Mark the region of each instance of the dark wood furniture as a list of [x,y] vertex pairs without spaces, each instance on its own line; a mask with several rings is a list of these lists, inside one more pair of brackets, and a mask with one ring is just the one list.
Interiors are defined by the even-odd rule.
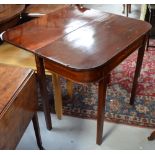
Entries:
[[25,22],[32,20],[32,19],[40,17],[55,11],[64,7],[68,5],[66,4],[27,4],[24,10],[21,15],[22,17],[22,23]]
[[21,138],[31,120],[33,121],[34,128],[36,137],[37,139],[37,143],[40,149],[43,149],[41,139],[39,128],[38,120],[36,112],[37,108],[36,84],[36,81],[34,72],[30,69],[26,69],[0,64],[0,118],[0,149],[15,149]]
[[67,7],[50,14],[14,28],[6,32],[3,36],[4,40],[21,48],[23,48],[35,54],[38,73],[38,76],[40,80],[40,86],[42,91],[42,95],[44,99],[44,104],[47,127],[51,128],[50,116],[45,79],[45,68],[46,68],[71,80],[81,83],[98,82],[99,86],[98,91],[98,103],[97,126],[97,138],[96,140],[97,144],[102,144],[102,138],[104,118],[105,102],[107,84],[109,80],[108,76],[111,70],[115,68],[119,64],[132,53],[137,49],[139,49],[135,74],[133,84],[131,95],[130,104],[133,104],[136,93],[136,89],[138,77],[139,76],[143,58],[146,40],[151,26],[149,23],[113,14],[72,6],[71,7]]
[[[0,4],[0,32],[1,34],[4,30],[5,31],[10,28],[18,24],[20,20],[20,16],[25,7],[25,5],[8,4]],[[0,45],[2,42],[1,37],[0,39]]]
[[0,33],[7,30],[7,29],[12,27],[16,25],[19,21],[20,20],[20,16],[25,7],[25,5],[20,4],[22,5],[17,4],[19,5],[13,4],[0,4]]
[[23,13],[28,16],[31,17],[40,17],[40,16],[48,14],[64,7],[68,5],[62,4],[29,4],[31,5],[27,5]]

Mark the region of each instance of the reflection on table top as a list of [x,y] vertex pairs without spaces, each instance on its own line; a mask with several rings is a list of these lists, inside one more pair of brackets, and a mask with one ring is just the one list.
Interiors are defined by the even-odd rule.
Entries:
[[147,22],[142,21],[121,16],[113,14],[111,14],[89,9],[81,10],[74,6],[68,6],[64,8],[52,13],[31,21],[23,24],[7,31],[3,36],[5,40],[17,46],[38,54],[43,57],[50,60],[70,68],[77,70],[82,70],[93,69],[104,65],[110,60],[122,52],[135,41],[148,32],[151,27]]

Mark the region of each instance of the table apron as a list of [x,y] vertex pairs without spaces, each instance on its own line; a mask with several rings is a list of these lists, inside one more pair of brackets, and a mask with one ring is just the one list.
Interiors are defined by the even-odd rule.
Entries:
[[106,67],[104,69],[104,74],[107,74],[116,67],[131,54],[141,47],[144,43],[145,45],[145,40],[148,34],[146,34],[144,35],[131,44],[125,49],[116,56],[115,56],[109,61],[105,64]]
[[118,65],[126,58],[137,49],[141,47],[143,45],[146,35],[144,35],[131,44],[125,49],[121,52],[115,56],[106,63],[97,68],[88,70],[74,70],[65,66],[62,65],[54,62],[50,60],[44,58],[43,57],[44,61],[45,68],[60,75],[65,77],[66,78],[71,80],[74,81],[81,83],[86,83],[95,82],[99,81],[107,76],[111,71],[112,70]]

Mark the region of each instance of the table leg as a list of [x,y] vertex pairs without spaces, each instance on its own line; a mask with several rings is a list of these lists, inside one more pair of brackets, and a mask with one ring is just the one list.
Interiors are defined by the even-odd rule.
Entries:
[[128,17],[129,9],[129,5],[127,3],[126,5],[126,17]]
[[59,119],[63,118],[62,117],[62,96],[61,91],[60,80],[58,74],[52,73],[52,79],[53,87],[54,95],[55,109],[58,120]]
[[37,69],[37,73],[40,89],[40,90],[43,102],[43,108],[45,116],[46,125],[48,130],[51,130],[52,129],[52,125],[50,113],[50,106],[48,98],[48,93],[46,85],[46,79],[44,65],[43,58],[36,56],[35,57]]
[[155,140],[155,132],[154,130],[148,138],[149,141],[154,140]]
[[125,4],[123,4],[123,10],[122,12],[124,15],[125,11]]
[[66,88],[67,86],[67,92],[70,98],[73,96],[73,85],[72,81],[71,81],[67,79]]
[[139,49],[138,51],[138,55],[137,60],[135,72],[133,83],[131,94],[130,101],[130,105],[134,105],[134,101],[136,93],[136,90],[138,82],[138,78],[140,74],[142,64],[143,60],[144,53],[145,51],[145,47],[147,35],[144,39],[143,44]]
[[35,113],[32,119],[34,129],[37,142],[38,146],[40,150],[44,150],[43,145],[42,147],[42,142],[41,138],[39,125],[38,120],[37,113]]
[[109,78],[109,74],[108,76],[103,79],[104,80],[99,81],[98,92],[98,106],[97,121],[97,133],[96,142],[98,145],[102,144],[103,127],[104,121],[105,108],[106,96],[106,91],[108,83]]

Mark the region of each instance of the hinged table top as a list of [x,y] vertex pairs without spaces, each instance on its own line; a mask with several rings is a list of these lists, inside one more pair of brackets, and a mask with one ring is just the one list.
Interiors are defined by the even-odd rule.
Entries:
[[[113,60],[117,58],[120,54],[123,55],[126,49],[132,45],[139,39],[145,35],[150,30],[151,26],[149,23],[142,21],[118,15],[107,13],[102,12],[94,10],[88,9],[81,10],[74,6],[68,6],[64,8],[52,13],[36,19],[18,26],[7,31],[3,36],[6,41],[24,49],[28,50],[45,58],[52,62],[56,63],[73,70],[90,70],[103,66],[108,62]],[[139,44],[141,44],[141,40],[139,40]],[[137,45],[138,48],[138,42]]]
[[7,65],[5,65],[0,63],[0,115],[7,106],[9,106],[9,104],[12,98],[20,88],[21,86],[24,82],[30,73],[32,73],[32,71],[31,69],[27,69],[13,66]]

